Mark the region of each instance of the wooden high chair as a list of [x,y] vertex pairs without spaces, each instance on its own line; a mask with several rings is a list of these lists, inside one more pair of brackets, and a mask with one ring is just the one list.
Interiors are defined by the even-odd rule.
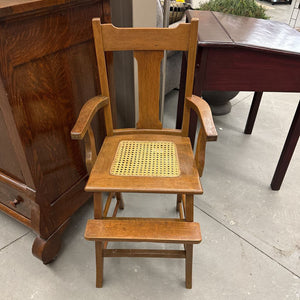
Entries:
[[[93,29],[102,95],[93,98],[85,104],[71,133],[73,139],[82,139],[86,134],[86,161],[90,176],[85,191],[94,193],[94,219],[88,221],[85,234],[87,240],[95,241],[96,251],[96,286],[101,288],[103,279],[103,257],[147,257],[186,258],[186,288],[192,288],[192,268],[193,244],[201,242],[200,224],[193,222],[193,195],[203,193],[199,178],[203,172],[206,141],[216,140],[217,136],[209,106],[203,99],[192,95],[197,39],[198,19],[193,19],[190,24],[181,24],[176,28],[117,28],[110,24],[101,24],[99,19],[93,19]],[[136,129],[113,129],[105,56],[105,51],[120,51],[132,49],[138,64],[139,104],[139,118]],[[160,64],[165,50],[188,51],[188,62],[186,92],[183,126],[181,130],[163,129],[159,117]],[[180,215],[180,219],[138,218],[115,218],[118,207],[123,207],[121,192],[152,193],[162,193],[177,194],[177,209]],[[106,249],[107,241],[170,243],[184,244],[184,250]],[[104,110],[106,129],[107,134],[98,156],[96,156],[95,141],[90,123],[95,113],[100,109]],[[190,108],[197,113],[201,123],[196,152],[194,156],[188,135]],[[107,213],[114,193],[118,199],[112,218],[108,218]],[[102,192],[110,192],[104,210],[102,210]]]

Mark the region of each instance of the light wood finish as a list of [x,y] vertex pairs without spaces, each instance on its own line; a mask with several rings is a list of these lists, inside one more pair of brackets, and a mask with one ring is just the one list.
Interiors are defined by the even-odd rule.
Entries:
[[[190,29],[190,24],[181,24],[173,29],[159,28],[137,28],[117,28],[110,24],[104,24],[100,27],[102,28],[103,45],[104,51],[146,50],[172,50],[185,51],[190,50],[190,36],[192,40],[194,36]],[[99,19],[93,19],[93,25],[98,26],[100,21]],[[196,30],[198,25],[195,22]]]
[[119,220],[118,219],[110,220],[102,219],[104,220],[88,220],[85,233],[85,239],[93,241],[116,241],[139,242],[168,243],[200,243],[201,239],[200,228],[198,223],[190,222],[180,222],[164,220],[155,221],[151,221],[143,219]]
[[[191,289],[192,287],[192,271],[193,251],[193,245],[191,244],[185,244],[186,256],[186,262],[185,260],[186,266],[186,288]],[[193,203],[194,199],[192,194],[187,194],[186,197],[186,207],[185,212],[186,220],[188,223],[192,223],[194,218],[193,207]]]
[[[189,138],[185,137],[168,135],[161,135],[139,134],[137,135],[120,135],[109,137],[105,139],[87,184],[85,190],[91,192],[106,192],[136,192],[159,193],[172,193],[176,194],[181,193],[187,193],[202,194],[203,192],[200,182],[196,165],[190,143]],[[114,157],[114,155],[121,140],[150,141],[171,141],[175,143],[177,150],[181,172],[180,176],[171,178],[165,177],[138,177],[132,176],[128,177],[124,176],[115,176],[110,174],[110,170]]]
[[136,58],[138,65],[139,101],[139,120],[137,123],[137,128],[142,129],[144,128],[149,129],[161,129],[162,125],[159,119],[159,93],[160,79],[159,81],[161,61],[163,57],[164,53],[163,51],[134,51],[134,57]]
[[[104,243],[101,241],[96,241],[95,244],[96,267],[96,287],[100,288],[101,286],[102,288],[103,276],[103,266],[104,262],[103,257],[103,253]],[[102,194],[100,193],[95,193],[94,196],[94,218],[97,219],[102,219],[103,217],[102,207],[103,203],[102,198]]]
[[[74,138],[83,138],[88,129],[92,116],[97,109],[104,108],[105,120],[107,134],[90,174],[85,190],[94,193],[94,199],[95,219],[88,221],[84,238],[96,242],[96,286],[101,288],[103,279],[103,257],[145,257],[186,258],[186,288],[192,288],[192,272],[193,244],[201,241],[200,227],[198,223],[193,222],[193,195],[203,193],[199,177],[203,173],[205,142],[216,139],[216,133],[209,107],[203,99],[193,97],[192,92],[197,44],[197,32],[198,24],[196,20],[192,20],[191,24],[181,24],[176,29],[142,28],[117,28],[109,24],[100,25],[100,19],[93,19],[93,26],[102,97],[86,104],[72,132]],[[138,65],[139,101],[139,119],[135,128],[125,129],[113,129],[111,120],[108,116],[110,112],[108,80],[105,69],[105,51],[120,51],[123,50],[132,50]],[[163,129],[159,117],[159,89],[160,65],[164,50],[177,50],[188,51],[188,63],[185,110],[183,128],[178,130]],[[120,165],[114,159],[120,143],[125,141],[144,142],[170,142],[174,145],[180,171],[173,177],[168,177],[170,173],[151,172],[152,176],[136,172],[130,174],[143,174],[136,176],[114,175],[111,170],[114,161],[114,174],[120,174],[118,169]],[[177,194],[177,209],[180,215],[180,219],[150,218],[116,218],[117,210],[125,206],[120,192],[151,193],[164,193]],[[106,249],[108,241],[133,242],[176,243],[184,245],[184,250],[142,249]],[[188,136],[189,118],[191,109],[197,112],[202,123],[201,131],[195,157]],[[117,200],[112,217],[107,217],[114,193]],[[160,159],[165,155],[164,148],[159,148],[153,157]],[[102,211],[102,192],[109,192],[103,212]],[[124,157],[121,150],[117,153],[119,161]],[[149,162],[151,154],[144,160]],[[81,120],[83,115],[86,115],[86,120]],[[133,164],[133,159],[131,159],[130,168]],[[142,154],[138,152],[140,160]],[[158,166],[157,161],[152,164]],[[90,147],[85,147],[91,152]],[[88,163],[94,160],[90,159]]]
[[[109,97],[110,95],[106,65],[105,55],[103,45],[103,41],[101,31],[101,26],[97,26],[99,22],[95,22],[95,20],[92,22],[94,37],[97,62],[99,75],[101,90],[102,95],[105,96]],[[112,135],[113,131],[113,124],[112,119],[111,108],[110,103],[104,110],[105,122],[106,128],[106,132],[108,136]]]
[[113,135],[118,135],[137,134],[164,134],[178,136],[182,136],[182,132],[181,130],[171,129],[140,129],[127,128],[123,129],[114,129],[113,133],[115,134]]
[[124,209],[124,205],[125,207],[124,202],[124,201],[121,193],[116,193],[117,202],[118,200],[120,204],[119,203],[119,208],[122,209]]
[[[183,117],[186,123],[190,120],[190,111],[191,109],[196,112],[201,125],[197,140],[197,144],[195,154],[195,159],[200,178],[202,176],[205,162],[205,157],[206,141],[213,141],[217,140],[217,133],[213,122],[212,115],[210,108],[206,101],[200,97],[193,95],[190,97],[186,97],[185,104],[184,115]],[[184,128],[185,134],[188,134],[188,128]]]
[[[191,23],[191,27],[190,46],[190,50],[188,54],[188,58],[187,69],[186,77],[185,94],[185,98],[190,97],[192,96],[194,80],[194,73],[196,57],[197,47],[197,41],[192,40],[192,34],[197,35],[198,28],[197,30],[198,23],[196,23],[192,18]],[[189,122],[190,118],[189,117],[189,111],[188,107],[184,104],[184,109],[182,127],[182,132],[184,136],[188,136]]]
[[103,217],[107,217],[107,215],[111,202],[112,199],[114,194],[113,193],[109,193],[109,194],[106,201],[105,206],[103,213]]
[[83,139],[84,135],[85,135],[96,112],[109,104],[109,98],[104,96],[96,96],[85,103],[81,110],[77,120],[71,132],[71,135],[72,139],[79,139],[79,140]]
[[95,193],[94,196],[94,218],[97,219],[101,219],[103,216],[102,208],[103,204],[102,197],[102,193]]
[[188,108],[192,108],[197,114],[201,122],[201,124],[204,129],[207,141],[216,141],[217,139],[217,133],[214,124],[210,108],[206,101],[200,97],[193,95],[191,97],[187,97],[186,100],[186,104]]
[[103,256],[106,257],[143,257],[162,258],[185,258],[185,251],[183,250],[167,250],[147,249],[105,249],[103,252]]
[[96,287],[98,288],[102,287],[103,281],[103,268],[104,260],[103,253],[104,243],[102,242],[96,241],[95,244],[96,263]]

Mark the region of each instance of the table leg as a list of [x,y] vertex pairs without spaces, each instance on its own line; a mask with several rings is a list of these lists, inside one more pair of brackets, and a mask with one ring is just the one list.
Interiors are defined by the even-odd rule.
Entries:
[[272,190],[279,190],[283,181],[285,175],[289,164],[298,141],[300,133],[300,101],[299,101],[289,132],[284,145],[283,149],[272,180],[271,185]]
[[251,134],[253,129],[254,124],[258,110],[261,100],[263,93],[264,92],[255,92],[254,95],[251,106],[248,116],[247,122],[245,127],[244,132],[246,134]]

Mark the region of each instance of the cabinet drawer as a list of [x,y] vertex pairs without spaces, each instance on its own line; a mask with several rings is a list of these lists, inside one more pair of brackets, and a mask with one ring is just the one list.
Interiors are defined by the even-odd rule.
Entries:
[[9,208],[26,217],[30,219],[31,217],[31,201],[25,193],[19,190],[14,188],[8,184],[0,181],[0,202],[5,205]]

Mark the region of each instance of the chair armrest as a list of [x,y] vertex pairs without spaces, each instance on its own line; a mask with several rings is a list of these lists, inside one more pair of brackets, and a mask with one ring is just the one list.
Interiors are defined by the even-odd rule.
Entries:
[[204,130],[206,136],[206,140],[209,141],[216,141],[217,139],[217,133],[212,116],[211,110],[209,106],[205,100],[200,97],[193,95],[191,96],[193,97],[187,97],[186,100],[186,104],[188,107],[193,109],[197,114],[198,118],[199,118]]
[[217,140],[217,132],[215,128],[210,107],[209,106],[206,101],[199,97],[192,95],[192,97],[187,97],[185,103],[185,107],[186,115],[183,124],[184,130],[187,134],[187,128],[189,123],[190,113],[190,109],[192,109],[196,112],[199,119],[201,123],[201,125],[197,140],[197,144],[195,154],[195,158],[196,164],[200,178],[202,176],[204,167],[205,160],[206,142],[209,141],[213,141]]
[[85,103],[81,110],[78,118],[72,130],[71,131],[71,135],[72,139],[82,140],[85,135],[96,112],[104,107],[109,104],[109,98],[104,96],[96,96]]

